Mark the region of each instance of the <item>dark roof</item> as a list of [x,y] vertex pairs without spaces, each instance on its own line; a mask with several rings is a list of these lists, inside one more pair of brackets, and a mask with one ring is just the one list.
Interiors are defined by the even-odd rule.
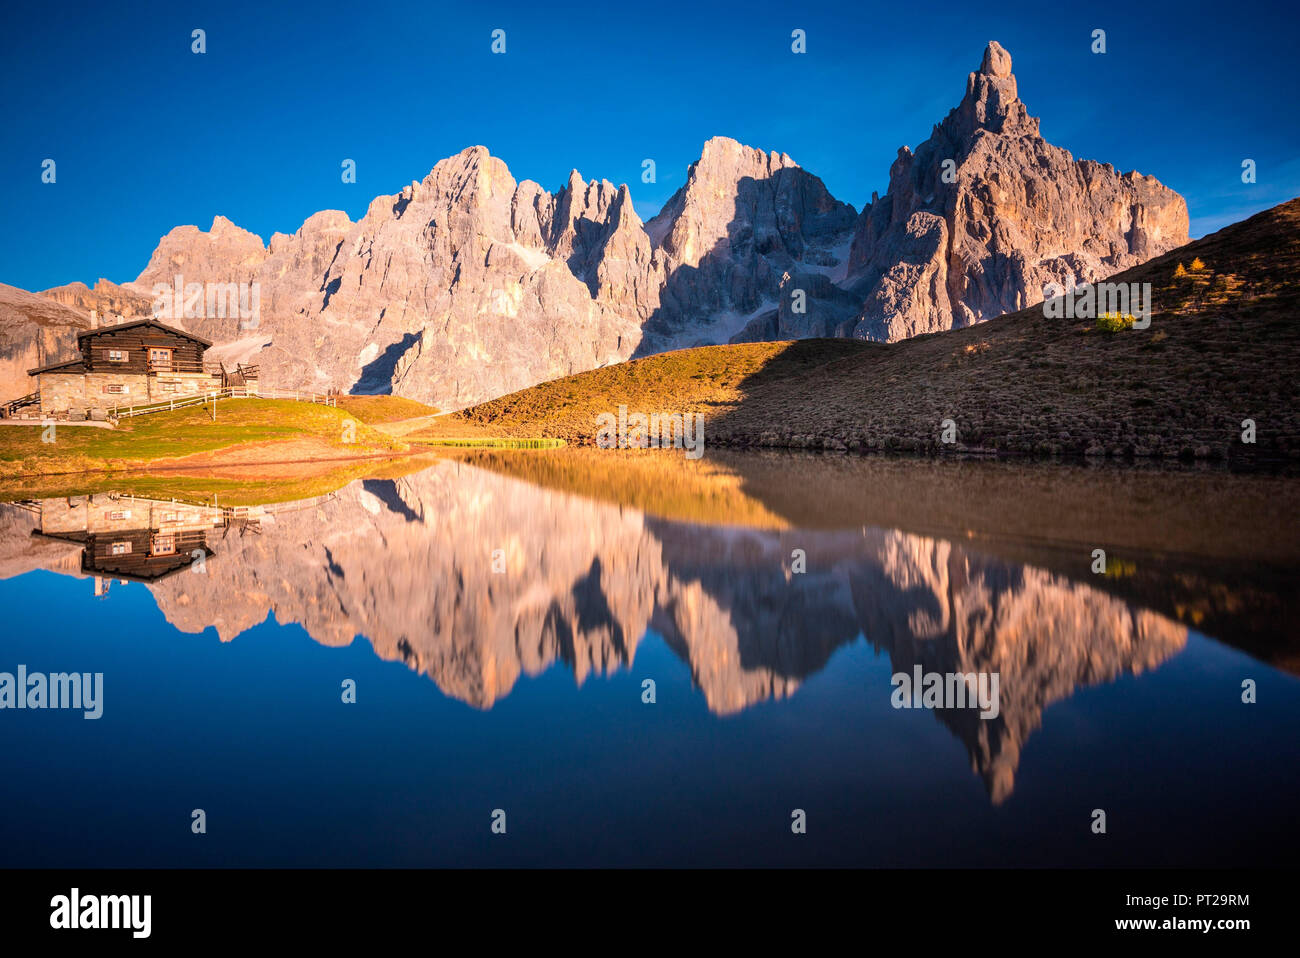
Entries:
[[213,345],[210,341],[183,330],[163,324],[152,318],[147,318],[110,325],[102,326],[79,333],[77,337],[78,341],[93,335],[146,325],[193,341],[209,347]]
[[[146,558],[153,561],[153,566],[139,573],[113,568],[106,564],[97,565],[88,561],[83,551],[82,571],[97,574],[101,577],[147,583],[171,576],[193,566],[192,552],[188,550],[172,556],[151,556]],[[215,557],[215,552],[206,546],[200,546],[205,554],[205,559]],[[169,562],[156,561],[169,558]]]
[[[82,560],[82,571],[98,574],[104,577],[147,583],[170,576],[192,565],[192,550],[156,556],[137,555],[133,557],[153,563],[138,573],[111,567],[107,562],[97,566],[88,552],[91,545],[90,537],[83,532],[47,533],[34,528],[30,533],[33,538],[41,538],[77,544],[83,548]],[[116,533],[95,533],[111,540],[142,532],[151,535],[158,530],[146,529],[120,530]],[[204,543],[201,547],[207,559],[215,556],[215,552]]]
[[27,370],[29,375],[34,375],[53,372],[79,373],[85,371],[83,359],[78,358],[73,360],[48,365]]

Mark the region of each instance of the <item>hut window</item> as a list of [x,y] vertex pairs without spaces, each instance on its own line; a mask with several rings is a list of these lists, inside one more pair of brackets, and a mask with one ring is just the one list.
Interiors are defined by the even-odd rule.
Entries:
[[131,511],[112,511],[108,513],[108,518],[111,520],[123,520],[131,518]]
[[111,554],[116,555],[120,555],[129,554],[131,551],[131,542],[127,541],[122,542],[113,542],[111,548]]
[[128,352],[124,350],[114,350],[107,350],[107,354],[109,361],[116,362],[126,362],[128,358]]
[[160,555],[174,554],[176,552],[174,536],[170,535],[155,535],[152,540],[151,554]]
[[124,384],[105,384],[103,388],[104,393],[111,394],[124,394],[128,393],[128,386]]

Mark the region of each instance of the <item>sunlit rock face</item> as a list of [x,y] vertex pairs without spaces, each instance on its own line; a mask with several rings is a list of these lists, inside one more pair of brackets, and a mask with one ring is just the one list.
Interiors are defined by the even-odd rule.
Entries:
[[996,41],[987,47],[979,72],[969,74],[965,97],[914,152],[903,146],[891,168],[889,191],[862,212],[853,238],[848,286],[860,303],[850,334],[882,342],[964,326],[1042,302],[1045,284],[1065,286],[1094,282],[1189,242],[1185,200],[1152,177],[1133,172],[1122,174],[1109,164],[1079,159],[1045,141],[1020,98],[1009,55]]
[[774,311],[782,279],[794,265],[844,275],[855,212],[784,154],[767,154],[722,137],[709,140],[684,185],[648,227],[635,213],[628,187],[584,178],[575,170],[555,194],[528,180],[516,182],[503,162],[477,146],[438,163],[426,178],[394,195],[377,197],[357,224],[335,210],[315,214],[292,236],[276,234],[265,248],[259,238],[218,216],[208,232],[180,226],[165,236],[131,289],[147,292],[160,284],[258,283],[260,294],[258,323],[205,315],[176,317],[178,323],[220,344],[255,341],[264,381],[273,384],[400,394],[452,410],[545,381],[673,346],[729,341],[757,315]]
[[184,316],[184,326],[221,343],[257,337],[270,345],[254,355],[268,384],[404,395],[451,410],[544,381],[628,358],[641,340],[640,323],[651,312],[656,292],[649,243],[625,188],[583,180],[575,171],[561,191],[552,195],[530,181],[516,183],[503,162],[478,146],[439,162],[427,177],[394,195],[377,197],[356,224],[336,210],[315,214],[293,235],[275,234],[268,245],[218,216],[209,232],[180,226],[165,237],[133,287],[143,289],[175,281],[258,283],[260,311],[255,325],[239,317]]
[[27,374],[29,369],[75,357],[77,353],[76,335],[90,327],[89,316],[59,302],[0,283],[0,401],[14,399],[37,390],[36,380]]
[[82,549],[74,544],[33,536],[41,527],[39,512],[11,504],[2,504],[0,508],[0,579],[7,579],[38,569],[78,576],[81,569]]
[[92,288],[78,282],[41,291],[40,295],[85,314],[92,314],[98,323],[107,323],[149,317],[153,312],[153,302],[151,298],[101,277]]
[[[999,675],[999,714],[987,720],[971,709],[939,709],[933,715],[963,742],[995,801],[1011,793],[1021,750],[1048,705],[1085,686],[1152,669],[1184,646],[1185,627],[1085,584],[1039,568],[993,559],[949,541],[874,528],[834,531],[760,529],[687,523],[648,517],[635,509],[550,490],[461,463],[447,462],[398,480],[365,480],[319,500],[267,507],[257,528],[242,523],[208,532],[209,555],[201,575],[185,569],[148,584],[168,621],[185,632],[213,629],[227,641],[268,618],[299,624],[319,643],[340,647],[363,635],[380,655],[427,675],[444,693],[481,709],[509,695],[519,678],[560,665],[578,681],[630,667],[648,631],[656,631],[685,663],[710,710],[722,716],[793,695],[843,647],[861,639],[888,656],[892,672],[995,673]],[[38,567],[77,572],[78,557],[29,533],[41,522],[16,506],[3,506],[0,515],[17,544],[0,555],[8,575]],[[807,554],[806,572],[791,571],[795,548]],[[894,689],[883,683],[860,693],[889,699]]]

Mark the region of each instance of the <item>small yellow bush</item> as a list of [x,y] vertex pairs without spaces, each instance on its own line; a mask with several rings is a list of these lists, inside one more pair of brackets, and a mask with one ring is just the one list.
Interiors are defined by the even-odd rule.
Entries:
[[1191,270],[1195,272],[1204,270],[1206,268],[1206,264],[1197,256],[1192,262],[1191,266]]
[[1107,332],[1116,332],[1128,329],[1134,325],[1136,318],[1133,314],[1122,314],[1117,312],[1101,313],[1096,319],[1096,329]]
[[1183,264],[1180,261],[1174,273],[1174,278],[1181,278],[1187,276],[1187,271]]
[[1108,562],[1107,561],[1105,575],[1110,578],[1128,578],[1133,576],[1137,570],[1135,563],[1124,560],[1111,558]]

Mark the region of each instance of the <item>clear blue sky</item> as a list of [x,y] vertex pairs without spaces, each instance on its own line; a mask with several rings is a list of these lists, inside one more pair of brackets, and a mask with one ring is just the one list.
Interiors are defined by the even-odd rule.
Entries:
[[[175,224],[209,225],[217,213],[268,239],[273,231],[292,232],[317,209],[337,208],[357,219],[372,198],[424,177],[437,160],[479,143],[506,161],[515,177],[558,189],[570,170],[629,184],[639,212],[647,218],[676,190],[705,139],[720,134],[789,154],[856,209],[884,188],[899,145],[915,146],[959,99],[988,39],[998,39],[1012,54],[1022,96],[1049,140],[1075,154],[1155,175],[1188,198],[1194,237],[1300,194],[1299,83],[1295,67],[1300,18],[1293,3],[1236,5],[1187,3],[993,4],[939,0],[877,7],[851,2],[476,3],[323,2],[295,7],[232,3],[13,4],[0,35],[0,222],[4,229],[0,281],[32,290],[105,276],[120,283],[138,275],[160,237]],[[1242,159],[1258,161],[1258,183],[1240,183]],[[1108,53],[1090,53],[1092,29],[1107,30]],[[807,30],[808,54],[791,54],[790,33]],[[644,158],[657,160],[658,183],[640,183]],[[490,33],[507,30],[507,54],[492,55]],[[206,29],[207,53],[191,54],[192,29]],[[354,158],[359,182],[342,184],[340,163]],[[57,183],[40,182],[45,158],[57,162]]]

